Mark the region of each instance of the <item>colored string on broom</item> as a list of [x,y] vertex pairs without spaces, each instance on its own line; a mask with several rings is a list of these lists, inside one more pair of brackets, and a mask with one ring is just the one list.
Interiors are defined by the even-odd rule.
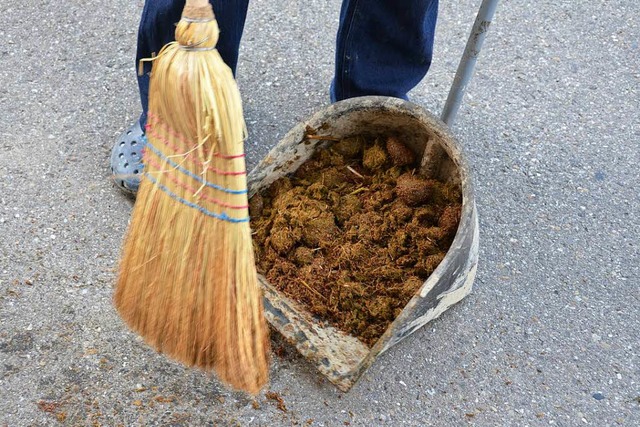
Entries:
[[[151,112],[148,112],[148,122],[145,129],[149,129],[154,127],[158,127],[169,135],[177,139],[185,145],[189,145],[185,138],[174,130],[169,127],[165,123],[158,119],[157,115]],[[244,153],[233,155],[225,155],[218,152],[214,152],[214,157],[225,159],[234,159],[243,158],[247,155]],[[169,147],[177,151],[178,149],[175,145],[171,144],[165,137],[162,141],[167,143]],[[191,155],[191,150],[187,154]]]
[[147,174],[146,173],[146,177],[155,185],[173,199],[187,206],[198,210],[204,214],[211,217],[229,222],[236,223],[243,223],[249,221],[249,217],[241,218],[232,218],[227,215],[223,212],[219,214],[212,212],[201,206],[194,203],[188,201],[180,197],[174,193],[170,191],[167,187],[157,182],[154,178]]
[[[156,126],[172,137],[177,139],[186,146],[188,146],[186,139],[167,125],[154,114],[150,112],[148,115],[149,121],[146,126],[147,142],[144,155],[146,164],[157,170],[150,173],[148,168],[144,174],[150,181],[171,198],[187,206],[198,210],[205,215],[218,219],[234,223],[249,222],[249,217],[237,218],[232,218],[224,212],[216,213],[196,203],[179,196],[165,185],[159,182],[157,178],[153,177],[151,173],[167,174],[167,178],[174,185],[185,190],[191,195],[221,207],[232,209],[248,209],[248,204],[236,205],[202,194],[194,188],[186,184],[169,172],[177,171],[201,184],[202,186],[233,195],[247,194],[247,189],[231,189],[209,182],[185,168],[164,154],[152,142],[158,142],[173,152],[180,152],[179,147],[157,131]],[[218,175],[229,176],[246,175],[246,170],[240,171],[228,171],[208,166],[206,162],[193,159],[194,149],[182,154],[177,154],[170,157],[182,157],[184,163],[204,167],[204,172],[211,171]],[[225,155],[215,152],[214,157],[229,160],[245,157],[244,153],[237,155]],[[161,163],[167,164],[171,168],[167,170],[162,169]],[[147,150],[154,154],[161,162],[154,160]]]

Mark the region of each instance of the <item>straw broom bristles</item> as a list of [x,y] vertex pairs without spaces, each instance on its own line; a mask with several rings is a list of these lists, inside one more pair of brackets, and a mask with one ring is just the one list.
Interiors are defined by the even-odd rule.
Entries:
[[139,190],[123,252],[114,300],[117,309],[128,325],[159,351],[187,365],[215,371],[220,379],[234,387],[256,394],[266,382],[268,375],[268,333],[263,314],[262,295],[257,281],[249,223],[243,143],[246,133],[240,97],[233,75],[214,48],[218,38],[218,28],[210,6],[192,8],[188,2],[176,31],[176,42],[166,45],[154,60],[151,78],[147,132],[148,143],[144,153],[145,172]]

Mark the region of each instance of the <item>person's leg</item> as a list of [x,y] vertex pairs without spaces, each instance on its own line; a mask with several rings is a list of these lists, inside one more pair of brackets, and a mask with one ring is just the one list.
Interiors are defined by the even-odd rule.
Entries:
[[438,0],[343,0],[337,37],[335,64],[335,76],[331,86],[331,102],[353,97],[369,95],[380,95],[407,99],[407,93],[419,83],[428,71],[431,63],[438,6]]
[[[142,110],[140,118],[126,131],[117,139],[112,151],[111,162],[111,169],[115,182],[124,191],[136,194],[138,187],[140,174],[143,168],[141,150],[145,143],[144,131],[147,117],[149,86],[149,75],[152,65],[148,62],[144,62],[144,74],[138,76],[139,91]],[[139,60],[145,58],[149,58],[158,53],[164,45],[175,39],[175,25],[180,19],[186,0],[146,0],[139,26],[136,65],[137,73]],[[249,0],[210,0],[220,29],[220,36],[217,46],[218,51],[225,62],[235,73],[238,57],[238,51],[246,17]]]
[[[164,45],[175,40],[175,24],[179,21],[185,4],[185,0],[146,0],[138,32],[138,42],[136,60],[136,69],[140,59],[149,58],[158,53]],[[246,18],[249,0],[210,0],[220,31],[220,37],[216,47],[222,58],[235,74],[238,58],[238,52],[241,38]],[[149,74],[152,64],[148,62],[144,62],[144,74],[138,76],[139,91],[143,111],[140,119],[143,129],[146,122],[146,115],[148,106]]]

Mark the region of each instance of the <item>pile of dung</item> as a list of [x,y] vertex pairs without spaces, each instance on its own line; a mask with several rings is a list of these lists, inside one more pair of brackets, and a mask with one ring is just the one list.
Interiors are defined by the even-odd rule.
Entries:
[[395,137],[379,138],[350,137],[318,151],[291,176],[279,179],[264,191],[253,196],[250,202],[255,253],[258,270],[281,292],[304,306],[310,313],[372,346],[442,260],[456,233],[461,211],[461,191],[459,186],[417,176],[417,160],[413,152]]

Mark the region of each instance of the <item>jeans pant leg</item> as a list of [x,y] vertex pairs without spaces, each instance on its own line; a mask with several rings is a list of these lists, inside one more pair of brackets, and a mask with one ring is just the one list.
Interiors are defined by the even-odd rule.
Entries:
[[[139,26],[136,61],[136,71],[140,59],[149,58],[154,54],[158,53],[164,45],[175,40],[175,24],[179,21],[185,4],[185,0],[146,0]],[[220,37],[217,45],[217,49],[225,63],[235,72],[238,60],[238,50],[246,18],[249,0],[210,0],[220,31]],[[149,81],[149,74],[152,64],[145,61],[143,74],[138,76],[138,83],[142,109],[140,124],[144,130],[148,107]]]
[[407,99],[407,93],[417,85],[426,74],[431,64],[435,29],[439,0],[343,0],[337,37],[335,63],[335,76],[331,86],[331,102],[358,96],[379,95]]

